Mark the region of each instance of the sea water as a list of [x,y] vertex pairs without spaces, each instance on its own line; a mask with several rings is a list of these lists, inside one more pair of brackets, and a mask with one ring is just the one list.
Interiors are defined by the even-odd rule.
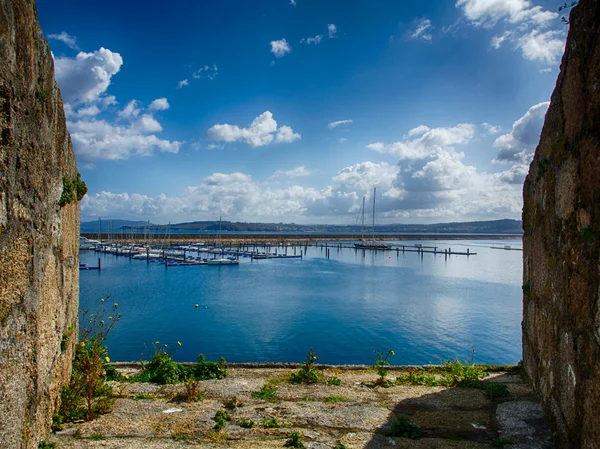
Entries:
[[166,344],[177,361],[195,361],[200,352],[212,360],[222,357],[231,362],[302,362],[311,346],[319,357],[319,364],[372,364],[375,350],[395,350],[392,364],[416,364],[439,363],[440,358],[468,360],[475,349],[475,362],[507,364],[521,360],[522,278],[522,252],[493,249],[489,247],[522,247],[519,240],[466,240],[393,242],[400,245],[420,245],[478,253],[472,256],[409,253],[329,248],[329,259],[325,248],[308,247],[303,259],[241,260],[239,266],[178,266],[165,268],[164,264],[86,251],[81,251],[80,262],[95,266],[101,257],[102,271],[80,271],[80,309],[98,311],[102,297],[106,306],[116,302],[123,319],[111,331],[107,343],[113,361],[133,361],[148,357],[154,343]]

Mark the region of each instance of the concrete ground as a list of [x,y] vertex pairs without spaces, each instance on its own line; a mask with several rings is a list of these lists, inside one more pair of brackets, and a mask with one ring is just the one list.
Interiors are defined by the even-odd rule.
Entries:
[[[531,388],[517,374],[495,373],[487,378],[485,382],[500,382],[507,385],[510,397],[489,400],[480,389],[453,388],[397,385],[385,388],[375,385],[377,374],[370,370],[326,369],[323,374],[341,379],[340,386],[323,384],[295,385],[286,381],[293,369],[279,368],[233,368],[226,379],[200,382],[199,388],[205,391],[204,400],[190,403],[176,401],[173,395],[186,390],[182,384],[164,386],[144,383],[114,383],[114,392],[117,396],[112,413],[100,417],[94,421],[72,425],[52,435],[51,440],[60,448],[232,448],[256,449],[283,448],[293,431],[300,434],[305,448],[322,449],[345,448],[349,449],[410,448],[487,448],[492,447],[540,449],[551,447],[550,433],[542,414],[539,402]],[[417,440],[387,436],[392,421],[398,414],[405,414],[421,429],[422,437]],[[250,396],[267,383],[277,386],[276,395],[271,399],[255,399]],[[215,412],[227,409],[232,418],[221,431],[213,430]],[[280,427],[265,428],[262,421],[275,418]],[[242,420],[251,420],[257,423],[254,428],[244,428],[239,425]],[[401,372],[392,370],[387,378],[393,380]],[[231,403],[235,396],[236,407]]]

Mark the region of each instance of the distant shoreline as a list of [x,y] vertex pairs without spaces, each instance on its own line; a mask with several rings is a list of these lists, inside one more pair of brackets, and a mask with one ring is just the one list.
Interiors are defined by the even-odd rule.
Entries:
[[[257,233],[224,233],[220,240],[225,244],[232,242],[247,242],[282,243],[306,242],[345,241],[359,241],[359,236],[344,234],[300,233],[261,234]],[[389,233],[387,234],[376,234],[377,240],[398,240],[402,241],[411,240],[498,240],[521,239],[523,234],[461,234],[453,233],[443,234],[439,233],[433,234],[421,234]],[[205,233],[191,234],[172,234],[168,236],[164,234],[156,234],[146,237],[139,235],[132,239],[116,232],[111,240],[119,242],[151,242],[155,243],[168,241],[177,243],[214,242],[218,235]],[[93,239],[98,239],[98,233],[90,233],[82,232],[81,236]],[[102,235],[102,240],[108,240],[108,235]]]

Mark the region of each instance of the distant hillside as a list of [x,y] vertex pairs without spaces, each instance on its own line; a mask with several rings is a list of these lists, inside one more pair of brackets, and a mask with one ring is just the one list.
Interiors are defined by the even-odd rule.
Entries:
[[[392,224],[376,226],[376,232],[395,233],[451,233],[494,234],[522,234],[522,224],[520,220],[503,219],[502,220],[430,224]],[[360,232],[360,226],[342,225],[309,225],[278,223],[254,223],[225,221],[221,223],[221,231],[228,232]],[[189,222],[166,225],[157,225],[146,222],[122,220],[102,220],[102,232],[122,230],[138,229],[146,227],[150,230],[165,230],[169,229],[172,231],[183,230],[203,232],[213,232],[219,229],[219,221],[205,221]],[[95,233],[99,231],[99,221],[81,223],[81,232],[88,233]]]

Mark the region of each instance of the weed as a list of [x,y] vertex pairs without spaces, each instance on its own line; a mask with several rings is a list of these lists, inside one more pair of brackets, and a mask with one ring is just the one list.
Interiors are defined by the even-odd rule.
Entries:
[[299,371],[290,375],[290,382],[295,384],[299,384],[303,383],[310,384],[319,382],[323,378],[323,374],[314,366],[315,361],[319,359],[311,346],[307,356],[307,360],[303,364]]
[[184,381],[185,392],[179,393],[173,399],[177,401],[191,402],[195,402],[202,401],[207,390],[202,390],[198,388],[200,382],[192,378],[189,378]]
[[226,378],[228,374],[226,366],[226,362],[224,358],[220,358],[218,362],[214,362],[206,361],[206,357],[201,354],[198,357],[197,363],[192,367],[192,371],[194,376],[197,380],[202,380],[221,379]]
[[314,398],[307,396],[303,396],[300,400],[300,401],[307,402],[314,402]]
[[302,441],[301,436],[299,432],[292,432],[289,439],[285,442],[284,447],[301,448],[301,449],[305,448],[305,447]]
[[468,361],[462,362],[457,359],[453,362],[441,359],[443,367],[448,371],[444,375],[444,385],[452,387],[456,386],[470,388],[479,388],[481,379],[486,375],[484,367],[473,364],[475,353],[473,349],[471,359]]
[[218,410],[213,418],[213,419],[216,423],[214,427],[215,430],[221,430],[224,428],[228,421],[231,421],[231,416],[227,410]]
[[329,396],[325,398],[326,403],[327,402],[333,402],[331,403],[340,402],[344,402],[348,401],[348,399],[344,397],[340,396]]
[[329,377],[331,378],[327,378],[326,381],[327,385],[332,385],[337,386],[341,385],[341,380],[337,377]]
[[38,87],[38,89],[36,93],[37,97],[42,101],[45,102],[49,99],[50,93],[51,92],[47,90],[40,87]]
[[153,400],[157,398],[153,395],[147,394],[137,394],[133,396],[132,399],[137,401],[140,400]]
[[392,421],[389,435],[396,437],[401,437],[413,439],[419,439],[421,436],[421,432],[419,427],[414,423],[405,415],[399,415]]
[[243,406],[243,402],[242,402],[238,400],[237,396],[233,396],[233,397],[229,399],[224,401],[224,407],[230,410],[235,410],[236,408],[241,407]]
[[346,446],[340,443],[336,445],[333,449],[346,449]]
[[250,397],[257,399],[271,399],[275,396],[276,392],[276,387],[272,385],[266,384],[257,392],[252,393]]
[[61,340],[60,349],[61,347],[61,352],[65,352],[68,348],[69,339],[69,335],[67,333],[63,333]]
[[83,328],[81,332],[81,342],[76,346],[70,383],[61,389],[61,404],[57,414],[53,418],[53,427],[57,428],[63,423],[81,419],[92,420],[98,415],[107,413],[111,411],[113,402],[112,389],[106,382],[106,370],[110,361],[105,344],[107,336],[122,316],[117,313],[118,306],[115,302],[112,308],[112,313],[105,319],[106,311],[103,307],[98,313],[93,313],[88,316],[88,310],[82,313]]
[[66,205],[70,203],[75,199],[74,190],[74,186],[70,179],[67,176],[63,176],[63,190],[60,197],[59,202],[60,207],[64,207]]
[[394,355],[394,351],[390,349],[386,355],[379,350],[374,350],[376,356],[372,368],[378,372],[379,378],[377,382],[380,385],[388,385],[385,379],[387,375],[389,370],[386,368],[390,366],[390,357]]
[[43,440],[39,443],[38,448],[39,449],[54,449],[56,448],[56,444],[54,442],[50,442],[46,440]]
[[241,419],[238,424],[240,427],[249,429],[255,427],[256,423],[256,422],[252,420],[242,419]]
[[277,428],[281,427],[281,424],[276,420],[278,419],[270,417],[268,418],[263,419],[262,424],[264,428]]
[[90,439],[94,441],[98,441],[103,439],[103,435],[100,433],[93,433],[90,438]]
[[171,438],[172,440],[177,441],[187,441],[191,438],[190,437],[188,434],[182,433],[176,433],[171,436]]
[[228,438],[228,434],[220,430],[211,430],[205,435],[207,439],[213,442],[219,442],[227,438]]
[[429,374],[424,371],[419,371],[415,372],[411,371],[408,373],[397,377],[396,382],[397,384],[406,385],[419,385],[434,386],[439,385],[444,382],[442,382],[433,374]]

